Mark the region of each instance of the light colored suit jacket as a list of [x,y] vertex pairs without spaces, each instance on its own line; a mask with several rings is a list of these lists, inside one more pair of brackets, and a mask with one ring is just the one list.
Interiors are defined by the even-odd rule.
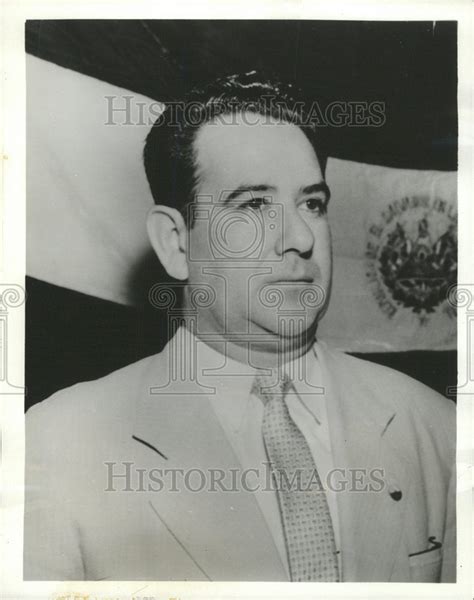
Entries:
[[[165,469],[239,470],[240,466],[204,391],[187,379],[169,383],[170,355],[177,355],[172,343],[162,353],[140,361],[99,380],[75,385],[34,406],[27,414],[26,453],[26,483],[24,577],[30,580],[180,580],[279,581],[288,578],[259,506],[251,492],[196,491],[180,486],[178,493],[168,486],[149,485],[149,473],[161,473]],[[393,370],[345,355],[318,343],[318,356],[328,400],[328,414],[335,466],[347,475],[358,470],[384,469],[384,485],[380,491],[341,491],[337,498],[341,531],[342,581],[455,581],[455,409],[451,402],[416,381]],[[116,475],[129,471],[132,481],[127,492],[125,478],[115,478],[110,492],[110,468]]]

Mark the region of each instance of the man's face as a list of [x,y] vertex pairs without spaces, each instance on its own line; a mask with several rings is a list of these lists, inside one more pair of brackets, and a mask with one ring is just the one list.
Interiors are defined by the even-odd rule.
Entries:
[[330,233],[326,213],[328,194],[319,163],[310,142],[297,126],[277,122],[256,114],[249,113],[236,116],[235,124],[220,122],[201,126],[195,141],[198,182],[196,199],[193,207],[194,223],[188,234],[189,293],[201,285],[210,286],[215,293],[215,300],[209,306],[199,308],[198,327],[201,332],[235,335],[251,335],[290,337],[313,326],[325,304],[329,292],[331,277]]

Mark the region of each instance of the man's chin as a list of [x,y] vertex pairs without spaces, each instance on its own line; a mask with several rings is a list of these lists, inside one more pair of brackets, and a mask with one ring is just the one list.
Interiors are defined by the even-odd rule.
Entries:
[[314,337],[316,330],[318,313],[312,314],[305,313],[301,314],[293,313],[272,315],[272,318],[268,318],[253,321],[251,329],[253,333],[258,333],[265,337],[272,338],[276,341],[283,340],[290,342],[292,340],[296,341],[310,337]]

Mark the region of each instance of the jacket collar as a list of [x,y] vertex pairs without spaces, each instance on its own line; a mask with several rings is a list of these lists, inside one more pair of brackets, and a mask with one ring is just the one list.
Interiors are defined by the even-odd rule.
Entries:
[[[409,487],[411,480],[409,459],[403,455],[403,450],[392,443],[392,428],[396,423],[396,410],[384,399],[391,392],[383,388],[383,375],[377,373],[377,368],[343,354],[329,350],[325,344],[318,344],[317,351],[328,396],[328,416],[330,423],[334,463],[336,467],[344,470],[348,484],[347,489],[339,494],[337,498],[341,527],[342,568],[344,581],[389,581],[397,556],[397,550],[400,545]],[[392,495],[395,490],[401,492],[401,498],[398,502]],[[367,484],[373,490],[360,491]],[[361,485],[356,481],[360,477],[364,479]],[[373,477],[384,480],[378,484]]]

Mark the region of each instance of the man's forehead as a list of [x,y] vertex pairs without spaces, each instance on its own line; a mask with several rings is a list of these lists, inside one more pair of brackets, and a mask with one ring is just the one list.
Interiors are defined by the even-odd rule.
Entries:
[[254,176],[256,184],[264,173],[276,176],[283,175],[282,170],[292,172],[297,176],[298,172],[319,170],[319,165],[314,151],[307,137],[297,126],[255,113],[243,113],[203,125],[198,132],[195,142],[195,148],[199,175],[209,178],[230,180],[244,175],[249,182]]

